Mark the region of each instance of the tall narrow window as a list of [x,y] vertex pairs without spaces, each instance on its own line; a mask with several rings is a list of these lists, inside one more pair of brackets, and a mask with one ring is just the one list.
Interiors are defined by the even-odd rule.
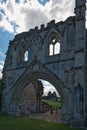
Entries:
[[53,44],[50,44],[49,47],[49,54],[50,56],[53,55]]
[[59,54],[60,52],[60,43],[58,41],[55,45],[54,52],[54,54]]
[[28,61],[28,52],[27,50],[24,54],[24,61]]

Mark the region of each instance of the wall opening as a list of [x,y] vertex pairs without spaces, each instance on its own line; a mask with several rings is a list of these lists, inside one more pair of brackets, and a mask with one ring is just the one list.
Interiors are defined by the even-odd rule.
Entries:
[[60,53],[60,40],[57,40],[55,37],[54,40],[53,38],[49,44],[49,48],[48,46],[49,50],[48,48],[49,56],[51,56],[56,55]]
[[19,56],[18,58],[19,62],[24,62],[28,61],[28,51],[20,51]]
[[28,51],[25,51],[24,56],[24,61],[28,61]]
[[[52,121],[54,116],[56,119],[56,121],[60,121],[61,115],[61,97],[54,86],[52,84],[45,80],[41,79],[36,79],[34,80],[25,87],[20,96],[19,102],[20,112],[21,115],[30,114],[32,115],[32,113],[39,114],[41,113],[41,117],[43,120],[43,115],[46,121],[48,117],[49,116],[50,121]],[[38,114],[37,117],[38,119]]]

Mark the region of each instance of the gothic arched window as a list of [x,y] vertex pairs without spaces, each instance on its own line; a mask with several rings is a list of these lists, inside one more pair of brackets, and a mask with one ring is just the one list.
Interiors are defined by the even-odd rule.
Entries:
[[49,54],[50,56],[53,55],[53,44],[49,44]]
[[54,54],[59,54],[60,52],[60,43],[58,41],[55,45],[54,52]]
[[19,56],[19,62],[28,61],[28,51],[20,51]]
[[60,40],[59,40],[55,38],[53,38],[49,44],[49,51],[48,49],[49,53],[49,56],[55,55],[60,53]]

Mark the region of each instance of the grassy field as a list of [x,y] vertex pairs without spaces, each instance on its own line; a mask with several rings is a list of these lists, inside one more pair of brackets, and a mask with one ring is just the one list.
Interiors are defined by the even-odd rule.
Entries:
[[53,102],[55,101],[45,100],[41,100],[44,102],[45,102],[54,107],[61,107],[61,102],[56,102],[58,101]]
[[80,129],[71,128],[67,125],[66,125],[55,123],[51,123],[44,121],[39,120],[31,119],[27,117],[19,117],[7,115],[0,114],[0,130],[82,130]]

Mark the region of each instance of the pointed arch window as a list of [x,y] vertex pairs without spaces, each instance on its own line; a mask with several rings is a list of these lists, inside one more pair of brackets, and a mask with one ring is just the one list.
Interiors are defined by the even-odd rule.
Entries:
[[49,51],[48,49],[49,53],[49,56],[55,55],[60,53],[60,40],[58,40],[55,38],[53,38],[49,44]]
[[49,44],[49,54],[50,56],[53,55],[53,44]]
[[28,61],[28,51],[20,51],[19,56],[19,62],[21,62],[26,61],[24,62]]
[[58,41],[55,45],[54,52],[54,54],[59,54],[60,52],[60,43]]

